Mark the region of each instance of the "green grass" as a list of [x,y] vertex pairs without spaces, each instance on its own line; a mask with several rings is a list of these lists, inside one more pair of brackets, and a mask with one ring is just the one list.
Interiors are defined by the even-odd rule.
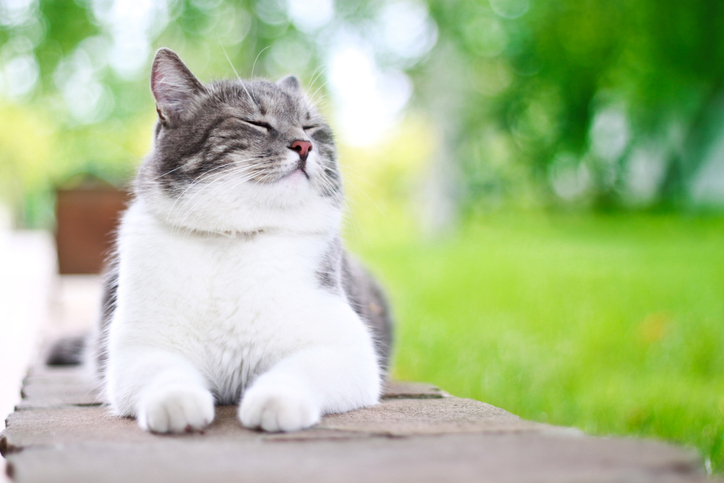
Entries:
[[696,447],[715,472],[724,472],[724,218],[685,218],[667,215],[555,216],[509,214],[481,217],[464,223],[459,233],[436,243],[412,236],[413,230],[403,218],[374,220],[365,227],[372,240],[358,244],[357,249],[387,284],[397,317],[397,346],[393,373],[397,378],[434,382],[455,395],[482,400],[529,419],[580,428],[590,433],[653,437]]

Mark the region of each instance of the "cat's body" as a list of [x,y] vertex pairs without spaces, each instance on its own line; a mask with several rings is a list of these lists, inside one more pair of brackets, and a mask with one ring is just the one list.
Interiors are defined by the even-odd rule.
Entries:
[[100,355],[106,395],[115,414],[136,417],[141,427],[160,433],[200,429],[213,420],[214,404],[240,404],[239,416],[243,425],[272,431],[301,429],[316,423],[323,414],[359,408],[377,403],[389,355],[390,321],[381,291],[361,267],[344,253],[339,235],[342,210],[341,183],[330,129],[302,94],[295,77],[278,82],[226,82],[202,86],[171,51],[162,49],[155,58],[151,85],[159,111],[154,150],[141,167],[136,185],[136,196],[122,220],[105,296],[105,317]]

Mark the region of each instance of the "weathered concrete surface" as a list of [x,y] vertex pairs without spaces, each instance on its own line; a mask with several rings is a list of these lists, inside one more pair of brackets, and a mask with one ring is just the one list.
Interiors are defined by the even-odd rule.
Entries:
[[529,422],[485,403],[452,397],[435,387],[427,384],[393,383],[386,388],[387,397],[376,407],[325,417],[318,426],[298,433],[270,434],[242,429],[236,418],[236,406],[218,407],[215,421],[204,433],[162,436],[142,432],[133,420],[113,417],[98,402],[98,392],[78,370],[52,370],[41,368],[32,372],[25,381],[23,401],[10,417],[0,442],[0,448],[8,461],[8,473],[17,482],[75,482],[84,481],[121,482],[277,481],[282,482],[425,482],[429,481],[496,482],[706,482],[699,458],[692,452],[658,442],[587,437],[577,431]]
[[63,368],[53,369],[37,368],[32,370],[24,380],[21,393],[22,397],[20,404],[16,406],[16,410],[47,408],[69,406],[77,406],[96,405],[101,404],[100,391],[90,374],[86,375],[79,369],[67,369]]

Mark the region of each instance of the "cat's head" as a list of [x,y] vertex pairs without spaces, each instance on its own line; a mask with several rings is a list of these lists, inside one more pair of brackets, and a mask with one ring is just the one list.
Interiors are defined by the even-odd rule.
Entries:
[[156,53],[151,74],[151,89],[155,98],[158,115],[153,150],[142,165],[137,182],[137,194],[157,216],[170,225],[206,232],[245,232],[277,228],[305,231],[325,231],[339,222],[342,200],[341,177],[337,166],[335,146],[330,128],[304,94],[297,77],[289,76],[275,83],[263,80],[247,81],[238,80],[214,82],[203,86],[172,50],[162,49]]

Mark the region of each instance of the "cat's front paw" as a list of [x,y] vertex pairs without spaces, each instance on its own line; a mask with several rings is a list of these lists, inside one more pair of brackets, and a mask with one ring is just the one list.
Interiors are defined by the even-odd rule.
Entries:
[[214,398],[208,390],[197,387],[182,385],[170,385],[157,388],[149,389],[141,400],[137,418],[139,424],[142,429],[157,433],[173,433],[197,431],[202,429],[210,424],[214,417]]
[[252,387],[243,397],[239,411],[239,419],[244,426],[250,428],[260,428],[268,432],[295,431],[310,427],[318,422],[321,416],[321,411],[318,404],[308,395],[303,391],[294,390],[284,387],[263,386],[265,387]]

